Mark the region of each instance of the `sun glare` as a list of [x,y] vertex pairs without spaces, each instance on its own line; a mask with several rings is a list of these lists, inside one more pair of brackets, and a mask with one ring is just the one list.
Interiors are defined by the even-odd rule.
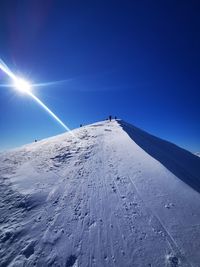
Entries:
[[27,93],[31,92],[31,85],[25,80],[21,78],[18,78],[18,77],[14,79],[14,85],[15,89],[16,89],[21,92],[23,93]]
[[[12,87],[18,91],[22,93],[27,94],[31,97],[45,110],[63,127],[68,131],[70,132],[70,129],[52,112],[39,98],[34,95],[32,91],[32,87],[37,86],[37,84],[32,84],[25,80],[21,78],[16,76],[0,58],[0,70],[2,71],[10,77],[12,81],[12,84],[8,86],[10,87],[10,86]],[[40,86],[44,86],[45,84],[45,83],[42,83],[38,85]],[[7,87],[7,85],[3,85],[6,87]],[[46,83],[47,86],[49,84],[47,83]],[[74,136],[72,133],[71,134]],[[1,83],[0,85],[1,87]]]

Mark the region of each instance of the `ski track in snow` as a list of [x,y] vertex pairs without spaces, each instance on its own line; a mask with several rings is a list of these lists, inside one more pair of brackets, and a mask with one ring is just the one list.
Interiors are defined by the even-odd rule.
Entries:
[[0,261],[0,266],[63,266],[67,267],[90,266],[139,266],[143,267],[164,266],[172,267],[185,266],[199,266],[200,258],[198,251],[200,243],[200,197],[198,193],[178,179],[161,164],[146,153],[125,133],[116,121],[110,122],[105,121],[84,127],[73,131],[77,138],[73,140],[71,134],[65,134],[38,142],[0,155]]

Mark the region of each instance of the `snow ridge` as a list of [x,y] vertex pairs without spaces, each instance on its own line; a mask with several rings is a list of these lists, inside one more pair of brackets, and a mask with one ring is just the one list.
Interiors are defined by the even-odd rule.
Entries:
[[[157,139],[152,140],[148,134],[122,121],[103,121],[74,130],[75,139],[68,133],[27,145],[0,155],[0,266],[131,266],[172,266],[199,266],[200,258],[198,251],[200,243],[199,229],[200,209],[200,193],[186,181],[178,176],[161,160],[152,154],[157,144]],[[159,146],[161,152],[173,155],[171,146],[160,139]],[[179,161],[177,155],[184,158],[189,157],[191,163],[192,159],[186,152],[180,151],[176,156],[176,165]],[[190,178],[194,179],[193,165],[187,163],[187,170]],[[144,150],[150,146],[152,151]],[[198,167],[195,173],[197,175]]]
[[149,134],[121,120],[121,125],[122,127],[136,143],[150,155],[156,159],[160,162],[176,176],[180,179],[187,183],[196,190],[200,193],[200,159],[194,156],[193,154],[186,150],[177,146],[174,144]]

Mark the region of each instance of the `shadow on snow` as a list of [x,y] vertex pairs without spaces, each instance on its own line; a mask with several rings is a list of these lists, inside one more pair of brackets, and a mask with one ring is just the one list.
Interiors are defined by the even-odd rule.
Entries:
[[156,137],[146,132],[123,121],[118,121],[121,126],[136,144],[138,145],[151,156],[157,160],[162,164],[177,177],[197,191],[200,192],[200,158],[186,150],[179,147],[174,144]]

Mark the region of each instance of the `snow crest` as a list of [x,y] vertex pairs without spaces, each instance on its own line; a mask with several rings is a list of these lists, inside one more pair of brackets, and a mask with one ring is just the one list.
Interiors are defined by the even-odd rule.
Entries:
[[[200,242],[200,196],[198,191],[168,168],[159,159],[155,158],[133,139],[133,135],[141,135],[140,131],[135,128],[124,129],[122,123],[104,121],[77,129],[73,131],[75,138],[68,133],[19,148],[0,155],[0,257],[1,261],[0,266],[101,266],[168,266],[172,267],[181,266],[199,266],[200,258],[199,250]],[[141,137],[147,140],[148,135]]]

